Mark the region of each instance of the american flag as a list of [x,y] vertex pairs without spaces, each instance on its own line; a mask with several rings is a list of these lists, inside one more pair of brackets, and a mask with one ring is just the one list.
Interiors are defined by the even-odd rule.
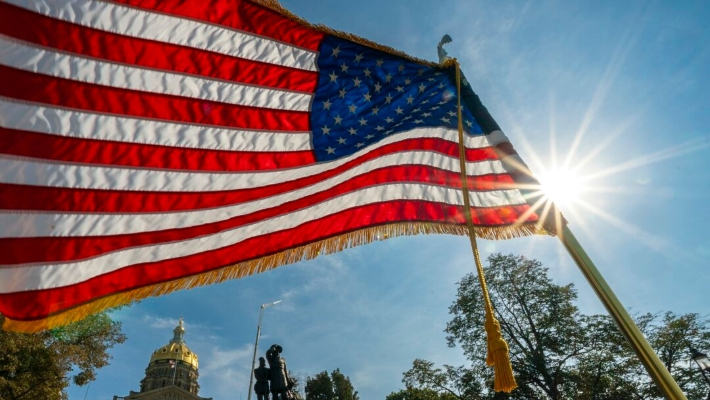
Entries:
[[[178,2],[155,0],[0,0],[0,313],[7,317],[6,329],[30,331],[62,324],[98,310],[135,299],[242,276],[389,236],[423,233],[465,234],[457,136],[457,89],[453,69],[417,60],[366,42],[305,23],[268,2],[243,0],[185,0]],[[520,158],[467,84],[462,94],[468,179],[474,223],[480,236],[502,238],[532,233],[539,218],[515,184],[521,181]]]

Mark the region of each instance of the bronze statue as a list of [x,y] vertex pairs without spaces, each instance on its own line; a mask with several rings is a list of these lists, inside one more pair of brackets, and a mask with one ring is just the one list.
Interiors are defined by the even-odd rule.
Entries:
[[289,385],[290,377],[288,376],[288,372],[285,360],[279,355],[283,350],[281,346],[274,344],[266,351],[266,358],[269,364],[270,370],[270,388],[273,400],[291,400],[293,397]]
[[269,400],[269,382],[270,370],[265,365],[265,360],[262,356],[259,359],[259,367],[254,370],[254,375],[256,382],[253,389],[257,396],[257,400]]

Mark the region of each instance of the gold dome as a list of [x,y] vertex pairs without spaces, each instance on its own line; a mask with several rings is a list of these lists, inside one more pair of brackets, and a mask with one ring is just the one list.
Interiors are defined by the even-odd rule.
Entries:
[[198,356],[194,353],[183,343],[169,343],[169,344],[154,351],[150,359],[150,365],[159,360],[179,360],[192,365],[196,369],[198,369]]
[[182,318],[180,318],[179,325],[174,330],[174,336],[170,343],[154,351],[150,359],[149,365],[161,360],[178,360],[189,364],[196,369],[198,369],[198,356],[187,347],[183,338],[185,331]]

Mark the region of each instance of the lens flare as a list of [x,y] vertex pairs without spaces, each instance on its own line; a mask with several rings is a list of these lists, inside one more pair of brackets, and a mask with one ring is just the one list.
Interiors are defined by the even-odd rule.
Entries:
[[583,184],[581,178],[572,171],[563,169],[557,169],[544,172],[539,178],[543,195],[550,200],[563,209],[568,207],[575,203],[579,198],[579,196],[583,189]]

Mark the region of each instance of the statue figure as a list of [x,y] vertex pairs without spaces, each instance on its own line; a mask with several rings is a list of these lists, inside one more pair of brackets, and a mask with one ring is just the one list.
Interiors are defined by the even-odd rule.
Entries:
[[273,400],[289,400],[293,399],[289,386],[290,377],[288,376],[288,372],[285,360],[279,355],[283,350],[281,346],[274,344],[266,351],[266,358],[269,364],[270,370],[270,388]]
[[257,396],[257,400],[269,400],[269,380],[270,370],[265,365],[265,360],[262,356],[259,359],[259,367],[254,370],[254,375],[256,382],[253,389]]

